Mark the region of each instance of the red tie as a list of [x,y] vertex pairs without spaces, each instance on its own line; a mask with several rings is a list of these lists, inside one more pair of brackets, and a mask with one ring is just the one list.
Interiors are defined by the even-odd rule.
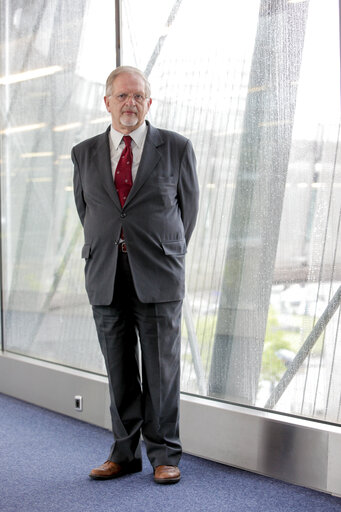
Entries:
[[133,156],[131,146],[131,140],[132,140],[130,136],[124,136],[123,138],[125,145],[115,171],[115,184],[118,194],[121,205],[123,207],[133,183],[132,180],[132,166]]

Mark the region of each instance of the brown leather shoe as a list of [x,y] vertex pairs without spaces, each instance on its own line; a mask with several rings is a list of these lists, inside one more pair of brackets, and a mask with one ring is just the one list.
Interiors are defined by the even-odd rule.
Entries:
[[154,473],[154,481],[159,484],[173,484],[179,482],[179,481],[181,477],[179,468],[176,466],[164,465],[160,465],[155,468]]
[[108,460],[106,462],[97,468],[93,469],[89,474],[90,478],[103,480],[107,479],[111,479],[120,477],[126,474],[138,472],[142,470],[142,462],[139,460],[135,460],[127,464],[122,465]]

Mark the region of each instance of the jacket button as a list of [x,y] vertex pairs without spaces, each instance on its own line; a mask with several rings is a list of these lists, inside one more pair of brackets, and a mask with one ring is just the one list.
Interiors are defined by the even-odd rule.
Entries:
[[125,218],[126,216],[126,212],[125,214],[124,212],[120,214],[121,219],[122,218]]

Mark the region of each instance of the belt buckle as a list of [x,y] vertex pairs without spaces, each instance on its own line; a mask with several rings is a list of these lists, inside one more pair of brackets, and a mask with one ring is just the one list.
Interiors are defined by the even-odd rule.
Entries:
[[125,242],[122,242],[121,245],[121,252],[123,253],[127,253],[127,247]]

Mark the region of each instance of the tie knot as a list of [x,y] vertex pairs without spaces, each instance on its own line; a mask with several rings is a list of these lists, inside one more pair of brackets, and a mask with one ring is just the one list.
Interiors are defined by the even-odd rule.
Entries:
[[130,147],[131,143],[131,139],[132,140],[130,136],[123,136],[123,141],[124,139],[125,146]]

